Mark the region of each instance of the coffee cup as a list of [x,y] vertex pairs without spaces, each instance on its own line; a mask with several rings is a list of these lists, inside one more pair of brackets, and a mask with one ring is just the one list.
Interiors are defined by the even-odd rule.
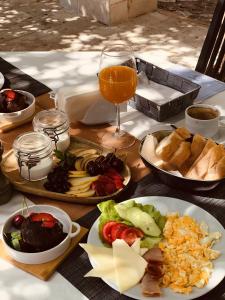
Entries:
[[219,121],[224,117],[221,117],[220,112],[217,108],[211,105],[203,104],[195,104],[197,105],[192,105],[186,108],[185,113],[185,125],[186,127],[190,132],[194,134],[198,133],[204,136],[209,138],[214,136],[217,134],[219,127]]

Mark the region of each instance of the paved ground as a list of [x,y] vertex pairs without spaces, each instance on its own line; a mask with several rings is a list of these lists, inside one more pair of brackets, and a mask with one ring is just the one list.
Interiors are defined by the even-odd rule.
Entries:
[[179,63],[194,68],[207,30],[208,25],[173,12],[160,11],[138,17],[118,26],[109,27],[88,18],[80,18],[73,13],[62,8],[57,0],[29,0],[29,6],[27,0],[9,0],[11,1],[0,0],[0,47],[1,51],[43,51],[49,50],[84,51],[90,51],[101,50],[104,45],[110,41],[113,43],[121,41],[132,43],[136,51],[141,52],[148,51],[154,60],[161,61]]

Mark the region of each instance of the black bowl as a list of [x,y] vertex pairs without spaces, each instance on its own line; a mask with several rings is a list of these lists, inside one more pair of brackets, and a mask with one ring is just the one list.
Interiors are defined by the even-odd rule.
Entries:
[[[146,167],[150,168],[161,180],[163,182],[167,185],[177,189],[181,189],[191,191],[206,191],[214,189],[214,188],[220,184],[220,183],[225,182],[225,178],[220,179],[216,180],[198,180],[182,177],[180,177],[167,171],[161,169],[157,167],[153,164],[142,157],[141,152],[142,146],[144,142],[146,137],[144,137],[141,141],[139,151],[140,156]],[[173,130],[169,129],[167,130],[163,130],[149,133],[154,135],[158,139],[164,137],[172,132],[172,131]]]

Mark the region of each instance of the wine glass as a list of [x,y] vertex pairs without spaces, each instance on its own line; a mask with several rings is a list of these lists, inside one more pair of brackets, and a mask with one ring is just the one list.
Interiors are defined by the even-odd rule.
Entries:
[[102,51],[100,61],[99,76],[98,74],[99,81],[99,85],[100,91],[103,97],[108,101],[115,104],[116,108],[116,118],[117,124],[115,132],[111,133],[105,133],[102,138],[102,144],[107,147],[119,149],[126,148],[134,144],[135,138],[120,129],[120,104],[127,101],[134,96],[137,84],[137,78],[136,63],[131,46],[126,45],[122,44],[116,44],[114,45],[106,46]]

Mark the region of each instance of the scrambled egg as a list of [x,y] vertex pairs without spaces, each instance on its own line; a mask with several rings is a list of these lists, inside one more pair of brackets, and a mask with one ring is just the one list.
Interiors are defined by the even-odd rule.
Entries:
[[220,254],[220,252],[211,248],[216,240],[220,239],[221,235],[219,232],[209,233],[207,224],[205,223],[198,224],[194,219],[189,216],[181,216],[177,213],[167,215],[167,221],[165,225],[163,233],[164,235],[164,240],[158,244],[163,253],[164,259],[164,275],[162,278],[162,287],[169,287],[176,292],[187,294],[191,292],[193,287],[203,288],[208,283],[213,267],[213,263],[210,261],[217,258]]

